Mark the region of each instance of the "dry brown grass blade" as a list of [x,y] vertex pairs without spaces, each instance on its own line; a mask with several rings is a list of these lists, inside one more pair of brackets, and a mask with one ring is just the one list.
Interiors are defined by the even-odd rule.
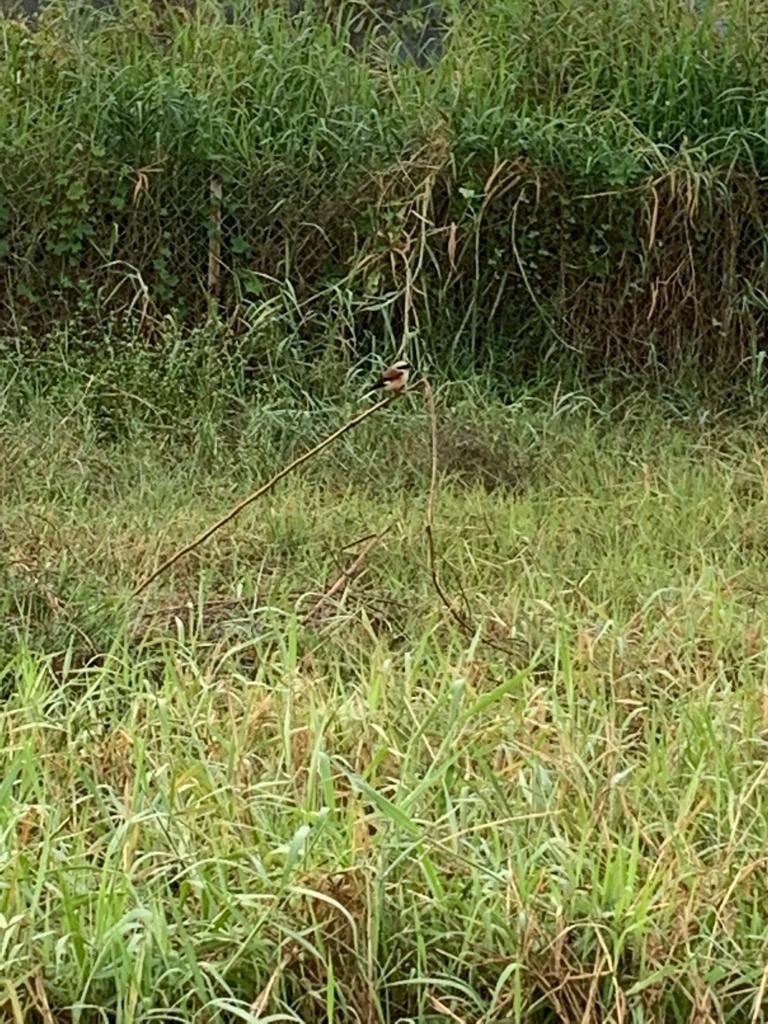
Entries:
[[132,596],[137,596],[141,593],[164,572],[183,557],[202,544],[221,528],[230,522],[248,506],[270,491],[285,477],[315,456],[343,435],[387,404],[391,398],[387,397],[362,411],[311,449],[301,455],[284,467],[269,480],[255,491],[239,502],[224,516],[208,527],[196,538],[178,550],[142,581],[134,591]]
[[222,264],[221,255],[221,236],[223,191],[221,181],[217,176],[213,175],[210,180],[210,214],[208,260],[207,286],[209,301],[216,302],[219,296]]
[[41,973],[38,971],[31,979],[27,979],[26,984],[27,989],[44,1024],[55,1024],[55,1020],[48,1001]]
[[459,1024],[465,1024],[464,1019],[459,1016],[445,1003],[436,996],[429,994],[428,997],[430,1004],[435,1010],[443,1016]]
[[766,963],[762,976],[759,988],[755,998],[754,1006],[750,1024],[758,1024],[766,1005],[765,1001],[766,993],[768,986],[768,963]]
[[349,567],[343,570],[328,590],[322,594],[305,617],[305,624],[315,619],[323,606],[340,592],[345,590],[349,585],[362,571],[371,553],[380,543],[391,528],[392,524],[389,524],[381,533],[373,535],[367,539],[363,547]]
[[266,985],[262,991],[253,1002],[250,1009],[251,1014],[257,1019],[263,1015],[266,1008],[273,989],[277,981],[287,965],[289,961],[290,957],[286,955],[277,966],[268,980]]

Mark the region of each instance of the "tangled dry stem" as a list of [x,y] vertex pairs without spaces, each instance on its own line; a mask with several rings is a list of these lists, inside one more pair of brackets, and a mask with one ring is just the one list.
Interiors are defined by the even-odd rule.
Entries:
[[[313,458],[339,438],[386,405],[391,399],[387,397],[363,410],[323,440],[288,464],[256,490],[236,504],[230,511],[169,557],[140,583],[133,593],[134,597],[139,595],[172,566],[211,537],[216,532],[230,522],[246,508],[273,489],[281,480]],[[443,584],[440,573],[434,526],[439,482],[439,451],[437,410],[434,391],[427,377],[423,377],[416,386],[423,390],[430,420],[430,480],[425,521],[425,531],[427,539],[429,571],[433,587],[441,603],[449,615],[465,634],[473,637],[478,631],[477,625],[458,610]],[[369,536],[366,543],[349,568],[342,573],[327,592],[321,595],[305,619],[306,623],[313,620],[326,602],[346,587],[362,570],[368,557],[389,530],[389,525],[383,532]],[[508,646],[481,635],[481,642],[507,655],[514,653]]]

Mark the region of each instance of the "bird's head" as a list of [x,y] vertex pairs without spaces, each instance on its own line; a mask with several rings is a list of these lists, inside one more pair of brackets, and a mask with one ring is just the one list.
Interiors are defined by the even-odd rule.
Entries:
[[398,371],[402,372],[407,371],[411,369],[411,364],[406,360],[399,360],[393,364],[392,369]]

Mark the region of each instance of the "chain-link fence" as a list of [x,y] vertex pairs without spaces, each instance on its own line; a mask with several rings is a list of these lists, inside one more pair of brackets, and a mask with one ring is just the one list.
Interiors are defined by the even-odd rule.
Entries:
[[[96,0],[103,15],[95,20],[58,5],[58,15],[31,28],[11,21],[8,36],[9,70],[2,99],[19,132],[0,141],[0,184],[5,200],[0,206],[0,264],[6,313],[45,320],[85,310],[99,317],[108,309],[128,307],[195,315],[213,301],[228,307],[263,294],[266,280],[293,277],[300,288],[347,266],[374,176],[405,157],[412,143],[394,100],[382,103],[366,80],[372,64],[408,60],[423,65],[438,53],[446,30],[444,13],[424,0],[387,0],[376,8],[348,3],[330,38],[315,31],[319,19],[331,20],[328,9],[309,10],[303,0],[292,4],[288,22],[270,22],[261,41],[251,22],[255,8],[224,3],[229,16],[198,33],[227,78],[207,95],[201,84],[209,72],[188,55],[189,68],[169,68],[170,38],[191,30],[177,11],[195,4],[157,3],[157,17],[112,18],[109,0]],[[76,78],[83,73],[80,47],[101,62],[91,90]],[[103,27],[123,29],[138,41],[122,47],[107,38]],[[241,68],[241,77],[225,67],[227,48]],[[366,55],[351,63],[339,41]],[[46,10],[44,3],[26,3],[27,12]],[[83,0],[81,13],[95,5]]]
[[[681,13],[659,29],[637,8],[637,31],[658,34],[659,58],[641,37],[631,60],[614,52],[613,9],[563,29],[564,14],[516,20],[502,3],[494,17],[512,19],[508,44],[481,24],[467,54],[485,59],[462,62],[463,52],[450,52],[435,73],[372,68],[367,60],[350,59],[347,43],[358,22],[318,33],[306,16],[263,18],[255,28],[146,19],[78,36],[68,22],[42,23],[37,31],[11,22],[4,33],[5,59],[0,75],[0,113],[10,130],[0,133],[0,301],[6,321],[42,325],[70,315],[97,321],[115,311],[135,310],[152,322],[169,312],[179,319],[196,320],[214,304],[227,317],[289,288],[303,307],[333,320],[339,306],[321,304],[331,292],[364,313],[349,333],[378,332],[391,314],[403,330],[425,327],[435,339],[456,338],[472,353],[498,339],[526,337],[534,357],[546,338],[596,350],[682,351],[692,338],[742,353],[757,344],[768,315],[768,146],[764,132],[768,19],[758,20],[748,46],[700,35],[700,59]],[[593,31],[594,53],[571,47],[569,68],[584,60],[565,85],[558,60],[576,30]]]

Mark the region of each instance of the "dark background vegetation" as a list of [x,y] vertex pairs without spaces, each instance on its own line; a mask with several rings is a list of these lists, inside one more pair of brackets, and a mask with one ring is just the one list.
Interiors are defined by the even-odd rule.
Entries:
[[83,340],[117,318],[147,340],[160,338],[165,317],[189,327],[214,315],[258,353],[290,346],[303,359],[354,360],[407,342],[420,359],[458,369],[481,367],[500,377],[539,370],[544,359],[575,356],[587,368],[680,366],[727,371],[760,364],[768,322],[768,17],[764,4],[733,4],[723,9],[690,10],[686,3],[494,0],[449,9],[329,4],[312,8],[206,3],[116,2],[107,9],[53,2],[31,22],[8,18],[2,24],[0,96],[0,310],[31,352],[58,322],[77,323]]

